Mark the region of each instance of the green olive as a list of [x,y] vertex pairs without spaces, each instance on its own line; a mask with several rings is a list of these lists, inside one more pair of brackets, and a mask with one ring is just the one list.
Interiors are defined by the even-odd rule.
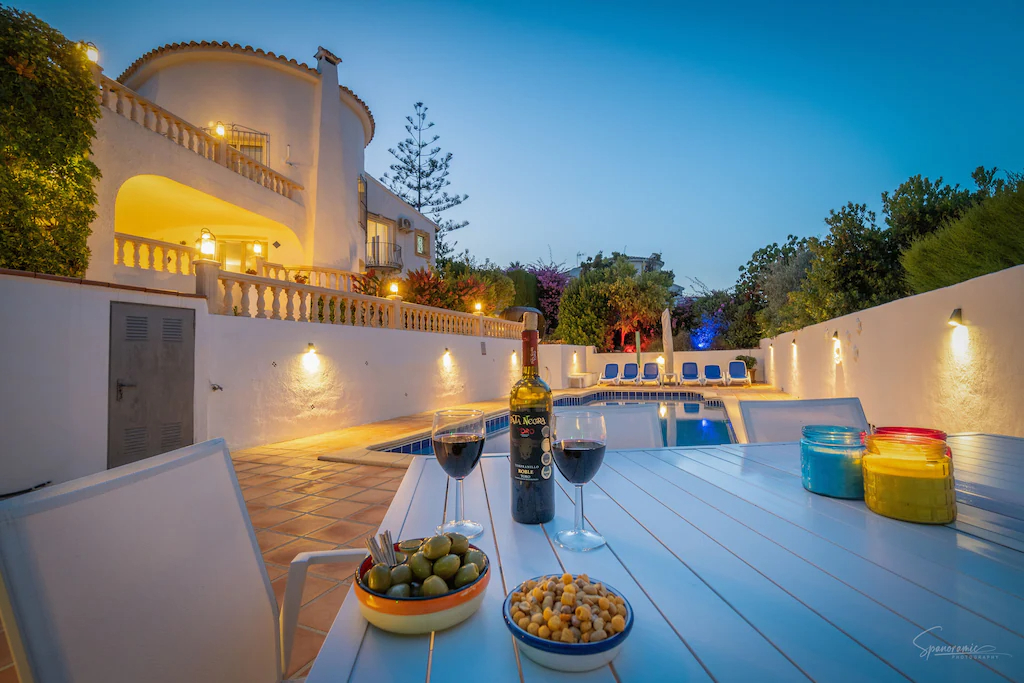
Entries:
[[476,580],[479,576],[479,571],[475,564],[470,563],[460,568],[456,574],[454,580],[454,586],[458,588],[462,587]]
[[460,561],[458,556],[452,554],[448,554],[436,560],[433,564],[433,573],[446,581],[454,576],[459,569],[460,565]]
[[366,580],[366,584],[370,590],[379,593],[385,593],[391,585],[391,575],[390,568],[385,564],[376,564],[367,573]]
[[411,597],[411,588],[409,583],[400,583],[391,586],[387,591],[386,595],[390,597],[397,597],[406,598]]
[[423,597],[434,597],[443,595],[449,591],[448,586],[444,579],[439,576],[431,575],[422,583],[421,592]]
[[413,582],[410,584],[411,592],[411,597],[422,597],[421,588],[421,584],[417,582]]
[[392,568],[390,574],[391,585],[404,584],[411,582],[413,576],[411,568],[407,565],[402,564]]
[[475,564],[479,572],[482,572],[486,564],[486,559],[484,553],[478,550],[469,550],[464,557],[463,566],[471,564]]
[[432,574],[432,563],[420,552],[416,552],[409,559],[408,565],[415,577],[421,581],[425,579]]
[[448,554],[451,547],[451,540],[445,536],[441,535],[428,538],[419,549],[428,560],[436,560]]
[[399,550],[404,553],[410,555],[418,550],[424,539],[410,539],[399,542]]
[[469,540],[463,535],[455,533],[450,533],[445,535],[450,539],[451,543],[449,552],[453,554],[460,555],[466,553],[469,549]]

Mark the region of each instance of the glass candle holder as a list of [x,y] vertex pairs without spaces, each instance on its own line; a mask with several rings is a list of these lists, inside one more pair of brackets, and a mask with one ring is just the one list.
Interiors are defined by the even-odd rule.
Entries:
[[[919,436],[938,439],[946,443],[947,437],[946,432],[937,429],[897,426],[877,427],[874,432],[876,434],[889,434]],[[946,452],[947,457],[952,457],[951,450],[947,443]]]
[[942,440],[910,434],[876,434],[866,437],[866,452],[863,458],[865,501],[868,508],[878,514],[901,520],[920,523],[945,524],[954,521],[956,517],[955,486],[952,461],[946,454],[946,445]]
[[801,475],[804,488],[814,493],[837,498],[864,499],[864,490],[862,460],[864,452],[863,438],[864,434],[861,430],[850,427],[819,425],[803,426],[801,445]]

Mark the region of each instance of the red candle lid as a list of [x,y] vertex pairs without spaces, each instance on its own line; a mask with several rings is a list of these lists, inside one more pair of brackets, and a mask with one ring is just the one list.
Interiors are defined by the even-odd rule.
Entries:
[[[945,432],[937,429],[895,426],[881,427],[875,429],[875,434],[903,435],[920,436],[946,441],[947,435]],[[946,454],[950,459],[952,455],[951,450],[947,445]]]

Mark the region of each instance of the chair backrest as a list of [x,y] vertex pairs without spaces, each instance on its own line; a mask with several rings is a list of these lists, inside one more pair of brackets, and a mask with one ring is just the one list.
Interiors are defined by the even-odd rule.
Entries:
[[277,606],[224,441],[213,440],[0,502],[0,612],[12,641],[15,661],[24,683],[96,683],[114,681],[145,681],[149,683],[181,683],[187,681],[247,681],[269,683],[281,680]]
[[638,376],[639,371],[639,367],[637,363],[625,363],[623,371],[623,378],[634,378]]
[[711,364],[709,365],[705,365],[704,370],[704,375],[706,379],[721,379],[722,375],[720,366],[715,364]]
[[730,361],[728,368],[729,376],[734,379],[741,379],[747,377],[747,367],[745,362],[736,360],[738,361]]
[[614,363],[607,363],[604,372],[604,378],[613,378],[617,376],[619,368],[618,364]]
[[696,379],[698,376],[698,367],[697,363],[693,362],[684,362],[682,365],[682,374],[683,378],[689,378]]
[[772,401],[739,401],[740,410],[749,443],[798,441],[802,438],[802,427],[809,425],[832,425],[853,427],[868,431],[868,424],[860,400],[855,398]]
[[659,448],[665,446],[657,404],[632,404],[630,405],[573,407],[573,408],[555,408],[556,415],[562,415],[574,412],[598,412],[604,415],[607,432],[607,449],[626,449]]
[[658,363],[654,362],[647,362],[644,366],[643,374],[645,378],[657,378],[659,375]]

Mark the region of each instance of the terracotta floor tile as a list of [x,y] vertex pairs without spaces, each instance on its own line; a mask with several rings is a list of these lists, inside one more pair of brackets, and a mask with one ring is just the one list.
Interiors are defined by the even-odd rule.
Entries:
[[[311,576],[307,576],[303,588],[301,603],[305,605],[317,597],[338,585],[336,581]],[[285,590],[287,577],[283,576],[272,582],[272,586],[280,608],[282,602]]]
[[366,475],[380,475],[389,468],[371,465],[361,465],[355,467],[350,470],[351,472]]
[[324,480],[328,482],[333,482],[337,484],[342,484],[361,477],[364,476],[356,473],[346,472],[338,472],[325,477]]
[[19,678],[14,667],[10,666],[11,667],[1,670],[0,671],[0,683],[19,683]]
[[337,501],[330,505],[319,508],[316,512],[317,515],[326,516],[338,519],[344,519],[366,507],[366,503],[347,501]]
[[240,461],[234,461],[234,469],[238,472],[244,472],[259,466],[259,464],[250,462]]
[[334,518],[305,514],[284,522],[274,527],[273,531],[280,533],[289,534],[296,536],[304,536],[335,521]]
[[376,476],[364,476],[348,482],[348,485],[353,486],[358,486],[368,488],[374,487],[392,480],[387,478]]
[[335,502],[335,499],[312,495],[308,495],[282,506],[285,509],[303,512],[311,512],[319,509],[327,505]]
[[236,472],[236,480],[241,484],[247,481],[245,480],[255,477],[262,476],[264,475],[254,475],[248,474],[244,472]]
[[346,543],[356,537],[361,537],[368,533],[372,533],[376,530],[369,525],[342,520],[323,528],[308,535],[308,538],[312,538],[328,542],[340,544]]
[[269,563],[288,566],[297,554],[301,552],[308,552],[324,550],[331,550],[337,548],[336,544],[320,541],[304,537],[283,546],[274,549],[264,554],[264,560]]
[[359,493],[348,497],[345,502],[359,502],[369,504],[389,504],[394,496],[394,492],[378,489],[368,489]]
[[325,481],[305,481],[302,483],[289,487],[290,491],[306,494],[313,494],[335,487],[336,483]]
[[5,634],[0,634],[0,669],[10,665],[13,663],[13,656],[7,640]]
[[256,532],[255,537],[262,553],[290,542],[296,540],[295,536],[287,535],[283,533],[266,530],[261,530]]
[[348,484],[342,484],[320,492],[319,495],[337,499],[343,499],[360,492],[364,491],[366,487],[355,486]]
[[402,479],[393,479],[379,485],[374,488],[388,491],[393,492],[397,491],[401,484]]
[[297,478],[307,480],[320,480],[332,473],[328,470],[323,469],[316,467],[308,468],[303,473],[294,475]]
[[267,509],[267,505],[257,502],[259,501],[246,501],[245,505],[249,513],[251,514],[257,511]]
[[348,516],[349,520],[367,524],[374,526],[379,526],[388,510],[388,506],[384,505],[375,505],[359,511]]
[[297,500],[302,497],[302,494],[296,493],[289,491],[274,491],[268,495],[262,496],[257,500],[271,507],[280,506]]
[[281,477],[273,481],[263,485],[266,487],[278,490],[290,490],[294,487],[302,483],[305,483],[304,480],[288,477]]
[[[280,465],[272,464],[264,464],[250,470],[249,471],[254,474],[271,474],[288,468],[286,468]],[[284,476],[283,474],[278,476]]]
[[288,568],[272,564],[266,563],[264,564],[271,582],[272,581],[288,573]]
[[350,585],[339,585],[315,599],[300,610],[298,623],[323,632],[328,632],[335,619],[340,608],[350,591]]
[[246,481],[246,486],[262,486],[281,478],[279,476],[267,474],[261,474],[253,472],[247,472],[248,478]]
[[267,508],[250,513],[250,520],[254,528],[261,529],[269,528],[298,516],[299,512],[277,508]]
[[[309,566],[309,573],[329,578],[340,581],[351,581],[357,568],[364,558],[364,555],[359,557],[345,560],[337,563],[323,564],[317,564]],[[346,544],[350,547],[355,547],[350,544]]]
[[243,487],[242,494],[245,501],[250,501],[269,494],[274,493],[273,489],[262,487]]
[[294,638],[291,657],[289,665],[289,669],[286,673],[286,678],[289,678],[302,669],[308,664],[315,659],[325,639],[325,635],[320,634],[301,626],[296,629]]
[[280,476],[294,477],[307,471],[308,470],[308,466],[306,467],[284,467],[276,473]]

